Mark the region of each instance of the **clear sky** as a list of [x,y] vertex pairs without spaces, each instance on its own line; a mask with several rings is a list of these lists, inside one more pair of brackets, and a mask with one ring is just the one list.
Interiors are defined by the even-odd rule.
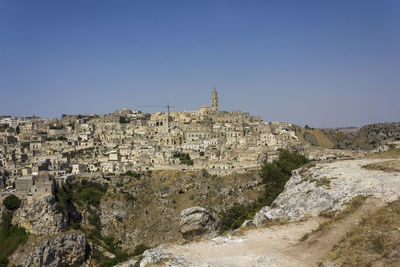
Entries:
[[82,0],[48,1],[34,0],[0,0],[0,115],[36,115],[44,117],[58,117],[64,113],[109,113],[121,108],[135,108],[148,112],[166,110],[141,106],[173,104],[176,111],[197,110],[200,105],[209,104],[213,84],[218,88],[221,110],[240,110],[263,116],[265,121],[284,121],[317,127],[357,126],[375,122],[400,121],[400,0],[332,0],[220,1],[190,0],[174,1]]

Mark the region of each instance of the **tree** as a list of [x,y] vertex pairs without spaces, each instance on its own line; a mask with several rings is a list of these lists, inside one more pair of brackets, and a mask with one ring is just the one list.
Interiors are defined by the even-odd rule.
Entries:
[[14,195],[9,195],[11,196],[7,196],[3,201],[3,205],[7,208],[5,209],[12,211],[10,210],[15,210],[19,208],[21,204],[21,200],[17,197]]
[[16,133],[19,134],[20,133],[20,129],[18,125],[16,128]]

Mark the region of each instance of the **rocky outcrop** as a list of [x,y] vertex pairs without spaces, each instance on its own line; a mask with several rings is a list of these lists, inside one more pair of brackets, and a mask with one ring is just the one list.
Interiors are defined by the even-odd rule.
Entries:
[[217,221],[211,213],[207,210],[203,208],[199,207],[193,207],[183,210],[181,213],[181,218],[180,222],[179,229],[185,239],[193,239],[193,237],[201,235],[214,235],[217,227]]
[[270,220],[281,219],[288,219],[292,221],[296,221],[308,216],[317,216],[320,212],[330,210],[336,211],[341,209],[357,195],[373,196],[387,202],[396,200],[400,195],[400,184],[399,173],[387,173],[380,171],[373,171],[362,168],[362,166],[368,164],[376,162],[378,160],[350,160],[319,164],[306,171],[302,170],[298,170],[294,171],[284,190],[273,203],[274,208],[267,206],[261,209],[255,216],[253,221],[255,225],[260,225]]
[[68,233],[70,234],[65,234],[54,239],[46,241],[42,246],[35,248],[34,252],[30,253],[29,257],[24,261],[23,266],[50,266],[54,267],[65,266],[70,266],[74,264],[80,264],[84,262],[86,253],[86,239],[84,234],[72,233]]
[[148,265],[151,264],[163,263],[163,266],[185,267],[189,266],[193,266],[193,264],[183,257],[175,256],[173,254],[165,252],[160,247],[158,248],[150,249],[145,251],[143,255],[143,258],[140,263],[140,267],[143,267]]
[[24,228],[29,232],[33,234],[44,235],[54,235],[65,230],[68,223],[67,216],[56,208],[56,202],[53,196],[43,197],[44,198],[33,199],[29,201],[24,199],[20,208],[15,211],[13,218],[13,224],[17,224]]

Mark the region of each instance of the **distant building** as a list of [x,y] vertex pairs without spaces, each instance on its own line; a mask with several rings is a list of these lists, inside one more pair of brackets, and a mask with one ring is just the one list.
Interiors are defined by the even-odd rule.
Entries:
[[72,169],[71,173],[74,174],[81,174],[86,172],[86,170],[85,165],[81,164],[74,164],[72,165]]
[[52,195],[54,193],[55,185],[53,176],[52,176],[47,173],[43,173],[33,176],[31,175],[20,177],[15,180],[15,194],[22,196],[32,196],[36,197]]
[[211,103],[211,110],[213,111],[217,111],[219,110],[218,95],[218,94],[215,88],[214,88],[212,92]]

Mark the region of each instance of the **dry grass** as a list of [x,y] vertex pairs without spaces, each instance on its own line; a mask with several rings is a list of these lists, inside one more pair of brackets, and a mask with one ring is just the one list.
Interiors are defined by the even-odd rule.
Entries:
[[321,223],[317,229],[309,233],[304,234],[302,238],[299,241],[303,242],[307,240],[311,235],[322,234],[329,230],[334,222],[338,221],[351,214],[355,212],[365,201],[367,197],[365,196],[356,196],[346,205],[345,209],[339,212],[331,211],[324,211],[320,213],[320,216],[327,219],[325,222]]
[[377,170],[387,172],[400,172],[400,160],[389,160],[385,161],[369,164],[362,166],[364,168],[370,170]]
[[334,248],[330,254],[330,258],[343,266],[399,266],[400,258],[400,200],[391,203],[387,206],[379,209],[374,214],[364,217],[359,225],[355,226],[339,244]]
[[335,147],[335,144],[319,129],[310,129],[298,128],[297,131],[298,131],[297,135],[300,141],[304,143],[309,143],[304,137],[304,132],[313,136],[320,147],[331,149]]
[[269,221],[258,227],[254,226],[241,227],[236,230],[232,233],[232,236],[241,236],[245,235],[247,231],[258,228],[268,228],[274,226],[286,225],[290,223],[298,223],[296,222],[291,222],[287,219],[276,219],[278,220],[273,220]]
[[392,149],[383,152],[371,154],[366,156],[366,158],[377,159],[385,159],[396,158],[400,158],[400,150],[392,148]]
[[316,186],[320,187],[321,186],[325,186],[329,187],[331,182],[330,179],[326,178],[323,178],[316,180]]

